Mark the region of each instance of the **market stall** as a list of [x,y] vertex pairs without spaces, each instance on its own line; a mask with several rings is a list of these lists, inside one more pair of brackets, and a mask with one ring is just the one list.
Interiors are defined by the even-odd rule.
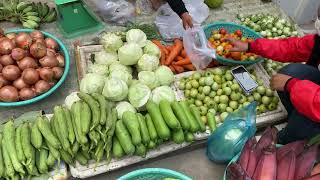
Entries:
[[[39,27],[39,23],[50,23],[56,19],[57,11],[44,3],[25,3],[11,4],[16,13],[9,17],[4,16],[3,20],[10,20],[15,16],[24,27],[32,29],[7,30],[0,33],[0,106],[9,110],[8,121],[3,122],[0,128],[0,167],[0,177],[16,178],[38,176],[55,179],[67,176],[67,166],[73,178],[86,178],[112,171],[155,158],[181,149],[185,149],[205,140],[220,127],[229,116],[255,102],[257,102],[255,127],[262,128],[282,122],[287,116],[287,112],[275,91],[271,90],[269,80],[271,75],[285,65],[266,60],[252,53],[241,53],[228,51],[234,46],[225,39],[231,37],[248,43],[259,37],[280,38],[302,35],[297,27],[275,4],[253,1],[249,3],[237,2],[227,2],[220,8],[210,12],[209,17],[202,20],[206,40],[216,52],[217,57],[210,60],[206,67],[199,69],[182,37],[174,37],[168,42],[169,33],[162,34],[158,22],[159,34],[156,26],[148,24],[152,16],[148,13],[137,17],[138,20],[147,22],[147,24],[135,23],[125,28],[110,25],[104,32],[94,35],[94,41],[74,43],[60,35],[55,36],[43,29],[31,30]],[[250,76],[257,84],[256,89],[247,94],[232,72],[239,65],[245,66]],[[21,107],[35,103],[36,110],[45,112],[32,113],[18,117],[10,107]],[[37,103],[45,102],[48,96],[60,98],[59,102],[52,104],[44,109],[37,107]],[[76,87],[53,94],[64,85]],[[97,19],[88,9],[88,16]],[[221,6],[207,2],[210,7]],[[90,6],[83,5],[85,13]],[[60,7],[66,2],[60,2],[56,5]],[[98,23],[96,31],[102,27]],[[58,9],[60,13],[68,10]],[[73,32],[72,37],[78,34]],[[234,169],[228,170],[233,173]]]

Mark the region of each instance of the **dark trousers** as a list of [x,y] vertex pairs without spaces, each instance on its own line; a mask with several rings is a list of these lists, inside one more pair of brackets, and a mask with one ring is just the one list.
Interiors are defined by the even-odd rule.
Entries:
[[[309,139],[320,133],[320,123],[315,122],[306,117],[298,112],[292,104],[290,100],[290,95],[286,92],[278,92],[278,93],[283,104],[288,112],[288,125],[278,133],[278,144],[286,144],[298,140]],[[303,80],[309,80],[319,85],[320,85],[320,71],[316,68],[308,65],[300,64],[289,64],[281,69],[278,73],[284,74]]]

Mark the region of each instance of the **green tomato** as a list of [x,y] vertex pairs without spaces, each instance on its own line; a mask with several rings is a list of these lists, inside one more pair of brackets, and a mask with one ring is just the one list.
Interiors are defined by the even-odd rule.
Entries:
[[209,77],[207,76],[212,76],[214,74],[212,72],[208,71],[207,70],[204,74],[204,76]]
[[258,102],[260,102],[261,98],[261,95],[259,93],[255,92],[256,93],[253,93],[254,100]]
[[195,72],[192,76],[193,79],[198,80],[201,78],[201,73],[197,72]]
[[229,103],[229,107],[231,107],[233,109],[237,109],[238,107],[238,102],[236,101],[230,101]]
[[191,89],[190,94],[191,97],[195,98],[196,97],[198,93],[197,89]]
[[266,96],[269,96],[270,97],[274,95],[274,92],[269,88],[267,88],[266,91]]
[[245,96],[241,94],[240,95],[240,99],[238,100],[240,104],[241,103],[242,104],[247,101],[247,100],[246,96]]
[[202,86],[206,85],[205,84],[206,77],[205,79],[205,77],[201,77],[199,80],[199,84]]
[[227,117],[229,114],[228,112],[223,112],[222,114],[221,112],[220,118],[221,116],[221,121],[224,122],[224,121]]
[[207,86],[211,86],[213,83],[214,82],[212,77],[210,76],[208,77],[206,77],[205,80],[205,85]]
[[186,82],[185,87],[187,90],[193,89],[192,88],[192,86],[190,82]]
[[209,95],[211,90],[210,86],[204,86],[203,88],[203,92],[205,95]]
[[201,115],[201,119],[203,123],[207,124],[207,118],[204,114],[202,117]]
[[224,94],[229,96],[229,94],[230,96],[232,91],[230,87],[227,87],[223,88],[223,90]]
[[207,114],[208,110],[209,109],[205,106],[200,106],[200,114],[203,116]]
[[269,105],[271,101],[271,98],[266,96],[263,96],[261,100],[261,102],[265,105]]
[[233,112],[233,108],[229,107],[227,107],[226,110],[226,112],[230,112],[229,113]]
[[212,90],[217,91],[219,88],[219,86],[217,82],[213,82],[212,87],[211,85]]
[[218,97],[219,96],[223,94],[223,90],[222,89],[218,89],[217,92]]
[[205,98],[203,100],[204,103],[206,104],[211,101],[211,98],[209,96],[205,96]]
[[188,102],[190,105],[195,103],[195,99],[191,98],[187,100],[189,101]]
[[222,82],[222,80],[221,76],[217,75],[214,76],[214,81],[219,84],[223,83]]
[[215,104],[216,103],[220,103],[220,96],[215,96],[214,99]]
[[244,101],[243,106],[247,106],[251,103],[249,102],[245,102]]
[[227,105],[225,104],[219,104],[218,107],[219,112],[223,113],[224,112],[226,111]]
[[224,77],[227,81],[232,81],[233,79],[233,77],[231,73],[226,73]]
[[220,68],[214,68],[212,71],[213,74],[216,75],[222,75],[223,74],[223,70]]
[[231,89],[234,91],[239,91],[240,89],[240,88],[239,84],[235,83],[234,82],[231,86]]
[[220,98],[220,103],[227,104],[228,104],[229,100],[228,96],[224,95],[221,95]]
[[185,97],[190,97],[190,90],[185,90],[184,93]]
[[235,84],[239,84],[238,83],[236,79],[234,79],[231,81]]
[[205,104],[210,108],[212,108],[216,109],[217,107],[215,106],[217,106],[215,102],[212,100],[211,100]]
[[271,102],[268,106],[268,110],[271,111],[275,110],[277,108],[276,104],[272,103]]
[[264,95],[266,92],[266,88],[263,86],[258,86],[256,90],[260,95]]
[[200,93],[204,92],[203,91],[203,86],[199,86],[198,91]]
[[209,95],[209,97],[213,98],[214,97],[216,96],[216,92],[215,91],[211,91]]
[[253,80],[257,81],[257,79],[255,75],[252,74],[250,75]]
[[212,108],[208,110],[208,113],[212,113],[215,117],[216,114],[216,110]]
[[277,105],[279,102],[279,98],[276,96],[275,95],[272,99],[272,103],[273,103]]
[[199,106],[197,107],[203,106],[203,102],[199,100],[195,100],[195,102],[194,102],[196,106]]
[[193,80],[192,79],[191,84],[193,88],[198,88],[199,86],[199,84],[197,80]]
[[186,87],[185,86],[185,82],[179,81],[178,87],[180,90],[184,90]]
[[251,95],[247,97],[248,102],[253,102],[255,100],[253,96]]
[[203,94],[198,93],[196,97],[198,100],[204,100],[206,96],[202,93]]
[[258,106],[258,112],[261,113],[261,114],[266,112],[267,110],[266,106],[263,104],[262,104]]
[[240,99],[241,98],[241,94],[240,93],[232,92],[230,96],[231,100],[236,101]]

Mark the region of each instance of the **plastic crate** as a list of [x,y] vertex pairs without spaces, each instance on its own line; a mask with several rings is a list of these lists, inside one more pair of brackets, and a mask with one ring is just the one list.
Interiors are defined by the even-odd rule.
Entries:
[[[244,26],[229,22],[216,22],[218,23],[210,24],[204,27],[204,31],[206,35],[207,39],[209,39],[212,33],[212,31],[217,30],[219,30],[223,28],[227,30],[229,32],[233,32],[237,30],[241,30],[242,34],[243,32],[243,37],[254,38],[252,39],[262,38],[262,36],[256,32]],[[264,58],[260,57],[257,59],[253,61],[249,60],[239,61],[230,59],[217,55],[217,61],[225,65],[251,65],[260,62],[264,60]]]
[[159,168],[145,168],[147,169],[142,169],[131,172],[117,179],[120,180],[152,180],[162,180],[166,178],[173,178],[181,180],[192,180],[192,179],[178,172],[167,169]]

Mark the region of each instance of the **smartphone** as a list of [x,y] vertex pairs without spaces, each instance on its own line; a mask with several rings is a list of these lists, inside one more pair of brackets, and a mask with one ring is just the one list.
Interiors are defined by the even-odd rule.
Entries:
[[231,70],[231,72],[234,77],[246,94],[249,94],[258,87],[258,83],[251,77],[249,72],[242,66],[239,66]]

